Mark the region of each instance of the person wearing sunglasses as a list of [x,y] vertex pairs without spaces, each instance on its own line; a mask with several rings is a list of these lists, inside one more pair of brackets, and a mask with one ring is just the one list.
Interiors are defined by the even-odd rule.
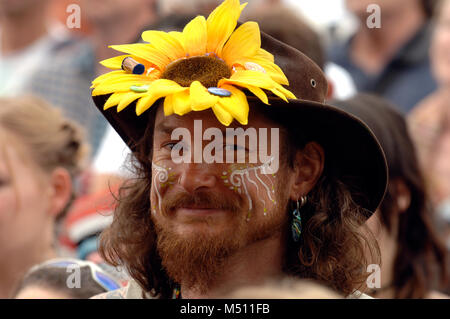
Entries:
[[92,262],[75,259],[60,258],[56,258],[32,267],[22,280],[14,296],[17,299],[87,299],[97,294],[112,291],[122,287],[113,277],[108,274],[97,265]]
[[10,298],[20,280],[29,268],[46,260],[59,256],[64,252],[58,240],[61,228],[61,224],[78,192],[75,181],[84,169],[89,147],[85,141],[82,128],[74,122],[69,120],[57,109],[38,97],[30,96],[22,96],[13,98],[0,98],[0,109],[0,298]]

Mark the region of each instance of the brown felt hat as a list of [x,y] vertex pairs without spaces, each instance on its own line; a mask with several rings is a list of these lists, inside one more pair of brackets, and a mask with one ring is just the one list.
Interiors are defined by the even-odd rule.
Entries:
[[[370,212],[374,212],[382,200],[386,190],[388,177],[385,157],[381,147],[371,130],[360,120],[347,112],[325,103],[328,85],[324,74],[316,64],[302,53],[294,48],[285,44],[266,34],[261,31],[261,47],[274,55],[276,64],[281,68],[289,81],[288,88],[298,99],[289,99],[289,104],[274,95],[269,97],[270,105],[265,105],[250,93],[246,92],[249,102],[256,102],[266,109],[271,119],[279,122],[293,134],[301,134],[311,140],[316,141],[324,147],[326,160],[328,165],[327,172],[337,177],[351,189],[354,200]],[[119,113],[112,108],[103,111],[103,107],[109,95],[93,96],[95,104],[124,141],[133,149],[133,145],[142,137],[147,126],[149,115],[145,116],[151,109],[140,116],[136,116],[135,109],[136,101]]]

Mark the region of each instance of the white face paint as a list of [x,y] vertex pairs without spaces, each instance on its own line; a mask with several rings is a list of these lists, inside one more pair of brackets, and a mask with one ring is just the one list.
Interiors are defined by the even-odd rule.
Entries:
[[[159,210],[161,213],[161,202],[162,204],[161,190],[164,188],[174,184],[173,178],[173,174],[168,172],[173,169],[170,167],[168,168],[160,166],[154,163],[152,163],[152,169],[154,170],[153,174],[153,178],[152,185],[154,185],[155,192],[157,196],[158,200]],[[156,214],[156,208],[153,204],[152,206],[152,210],[153,214]]]
[[[248,191],[246,182],[252,185],[256,188],[257,194],[258,199],[262,202],[263,206],[264,216],[268,215],[267,214],[267,209],[266,200],[263,200],[260,194],[260,185],[266,192],[267,197],[273,204],[277,204],[273,197],[275,191],[272,179],[268,177],[266,173],[268,168],[273,160],[273,157],[270,160],[262,165],[255,167],[250,167],[242,169],[236,169],[231,171],[229,177],[227,177],[228,173],[227,172],[223,172],[222,178],[225,184],[231,184],[230,189],[236,191],[240,194],[242,193],[242,189],[247,198],[249,205],[249,210],[247,216],[247,221],[250,221],[251,213],[253,209],[253,202],[250,196]],[[264,176],[270,183],[271,187],[263,180]],[[251,177],[251,173],[256,178],[256,182]],[[272,174],[273,177],[276,177],[275,174]]]
[[[253,166],[242,168],[242,164],[237,168],[232,169],[234,165],[230,166],[229,171],[223,171],[221,177],[225,185],[239,194],[246,196],[249,205],[247,217],[247,221],[249,221],[254,208],[254,204],[249,192],[249,187],[254,187],[256,191],[256,196],[263,206],[263,212],[264,216],[267,216],[267,200],[270,200],[274,204],[276,204],[275,198],[275,191],[273,179],[269,177],[268,168],[272,164],[273,156],[269,161],[259,166]],[[159,211],[161,212],[162,194],[163,190],[175,184],[174,174],[171,167],[161,166],[155,163],[152,163],[153,175],[153,179],[152,183],[158,202]],[[157,214],[156,205],[152,204],[152,213]],[[270,174],[275,178],[276,178],[276,174]]]

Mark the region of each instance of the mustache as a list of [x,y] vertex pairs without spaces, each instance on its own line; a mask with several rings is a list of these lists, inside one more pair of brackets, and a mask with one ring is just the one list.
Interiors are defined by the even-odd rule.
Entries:
[[243,203],[241,199],[236,197],[224,196],[224,194],[207,191],[196,191],[195,193],[179,192],[172,194],[166,194],[166,195],[161,204],[162,213],[166,214],[179,208],[188,207],[197,207],[221,210],[229,211],[233,213],[239,213],[243,207]]

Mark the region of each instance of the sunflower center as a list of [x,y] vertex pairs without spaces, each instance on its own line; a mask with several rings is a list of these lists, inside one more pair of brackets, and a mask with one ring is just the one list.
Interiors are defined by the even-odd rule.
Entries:
[[183,59],[173,62],[167,66],[161,77],[162,78],[174,81],[184,87],[189,87],[192,82],[197,81],[201,82],[206,88],[212,87],[216,87],[219,81],[223,78],[229,78],[231,75],[231,71],[224,61],[214,57],[204,56],[197,56],[195,57]]

